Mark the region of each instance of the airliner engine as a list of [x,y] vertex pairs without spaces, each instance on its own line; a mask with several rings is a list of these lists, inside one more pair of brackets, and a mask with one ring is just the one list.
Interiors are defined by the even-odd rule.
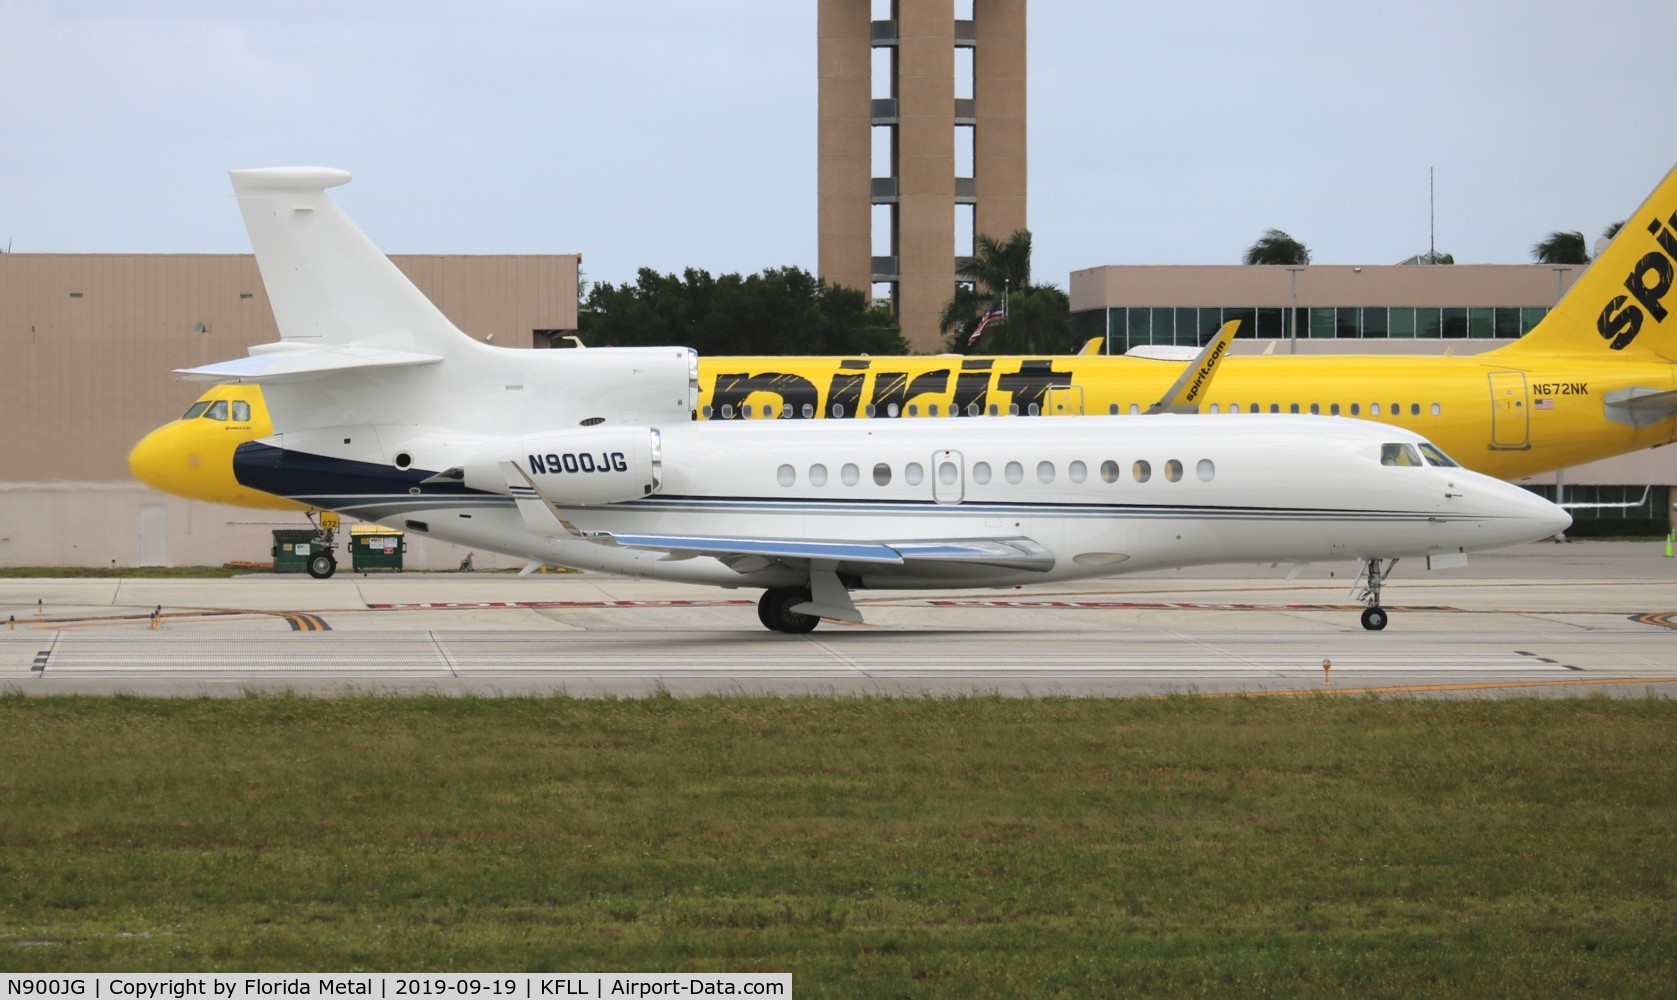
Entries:
[[505,494],[510,490],[500,463],[512,461],[550,501],[561,504],[586,505],[621,502],[651,495],[661,489],[662,463],[660,433],[655,427],[602,426],[590,428],[538,433],[495,442],[467,453],[463,466],[463,482],[470,488]]

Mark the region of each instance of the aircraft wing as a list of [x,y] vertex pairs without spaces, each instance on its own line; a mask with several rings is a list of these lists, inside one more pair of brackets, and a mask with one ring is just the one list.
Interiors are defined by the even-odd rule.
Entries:
[[1204,347],[1160,400],[1151,405],[1144,413],[1197,413],[1231,341],[1239,326],[1239,320],[1229,320]]
[[872,566],[912,566],[918,575],[934,570],[934,564],[982,565],[1041,571],[1052,569],[1055,559],[1043,546],[1026,537],[869,541],[670,535],[595,531],[587,536],[623,547],[669,552],[675,558],[703,555],[719,559],[741,573],[755,572],[777,563],[823,562],[868,564]]
[[[264,352],[263,347],[253,348],[251,356],[194,368],[175,370],[175,374],[186,380],[219,383],[269,383],[300,380],[335,371],[431,364],[443,360],[440,356],[366,346],[342,346],[330,348],[279,349]],[[263,345],[277,349],[281,345]]]

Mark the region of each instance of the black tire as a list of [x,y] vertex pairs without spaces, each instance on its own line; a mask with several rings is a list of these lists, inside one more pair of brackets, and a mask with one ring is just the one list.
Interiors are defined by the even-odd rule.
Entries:
[[336,568],[335,556],[330,552],[318,552],[310,556],[307,565],[307,570],[311,577],[318,579],[330,578],[335,572]]
[[793,611],[791,607],[810,600],[810,593],[802,588],[781,587],[766,590],[759,601],[758,609],[759,619],[766,628],[788,634],[805,634],[814,630],[820,622],[819,617]]
[[1389,619],[1389,615],[1384,609],[1377,607],[1369,607],[1362,612],[1361,620],[1363,627],[1370,631],[1379,631],[1385,628]]

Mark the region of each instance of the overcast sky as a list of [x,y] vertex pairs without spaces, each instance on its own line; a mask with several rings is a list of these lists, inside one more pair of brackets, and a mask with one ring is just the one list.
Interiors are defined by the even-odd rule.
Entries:
[[[0,0],[0,243],[20,252],[242,252],[249,248],[224,173],[230,168],[303,164],[345,167],[357,178],[333,196],[386,252],[581,252],[589,280],[628,281],[639,266],[749,272],[786,263],[816,269],[816,0],[599,0],[311,2]],[[1530,245],[1555,229],[1580,229],[1593,241],[1604,226],[1627,216],[1677,159],[1677,3],[1672,0],[1408,0],[1404,2],[1033,2],[1029,18],[1029,205],[1037,279],[1066,284],[1070,270],[1109,263],[1232,263],[1269,226],[1305,241],[1319,263],[1390,263],[1428,248],[1428,168],[1436,168],[1437,246],[1461,262],[1528,263]]]

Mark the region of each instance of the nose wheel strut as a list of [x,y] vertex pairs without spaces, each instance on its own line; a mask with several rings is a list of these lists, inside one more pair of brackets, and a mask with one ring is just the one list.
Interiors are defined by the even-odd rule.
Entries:
[[1367,606],[1361,614],[1361,623],[1366,630],[1375,631],[1383,630],[1388,623],[1389,617],[1388,612],[1380,606],[1380,591],[1385,578],[1397,563],[1398,559],[1384,560],[1376,558],[1365,561],[1363,573],[1365,584],[1357,599]]

